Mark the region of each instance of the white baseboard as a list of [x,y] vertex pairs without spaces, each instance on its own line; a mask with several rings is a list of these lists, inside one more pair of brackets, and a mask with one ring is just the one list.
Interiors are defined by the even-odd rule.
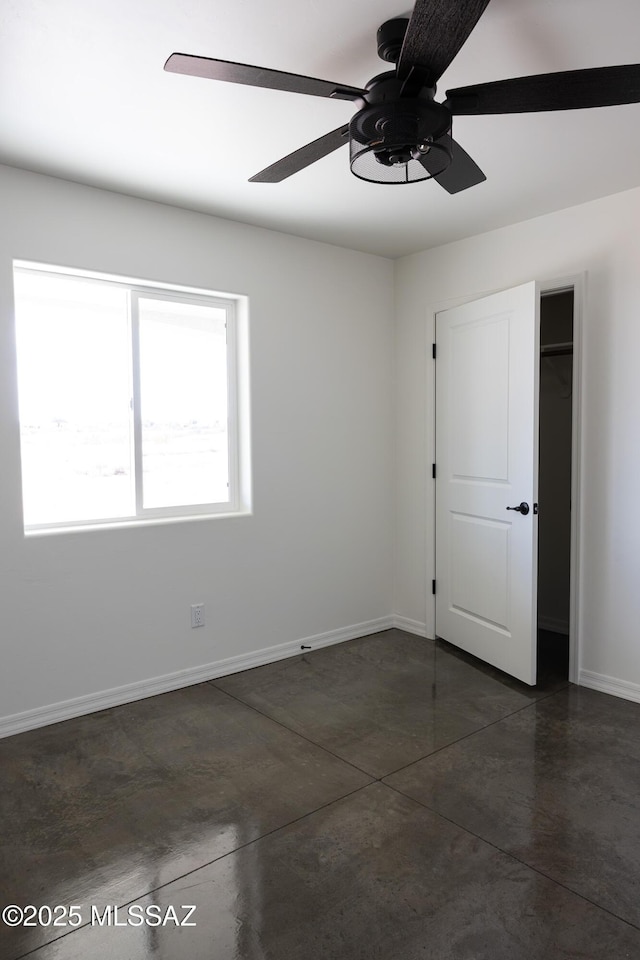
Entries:
[[390,629],[395,626],[394,617],[384,617],[258,650],[195,667],[52,704],[0,718],[0,738],[6,737],[37,728],[203,682],[300,654],[301,644],[315,649]]
[[569,625],[568,621],[562,619],[542,616],[538,615],[538,627],[551,632],[569,636]]
[[427,631],[425,623],[401,616],[397,615],[393,615],[392,620],[393,627],[425,638],[427,637]]
[[621,698],[640,703],[640,685],[638,684],[585,670],[580,670],[578,677],[578,684],[602,692]]

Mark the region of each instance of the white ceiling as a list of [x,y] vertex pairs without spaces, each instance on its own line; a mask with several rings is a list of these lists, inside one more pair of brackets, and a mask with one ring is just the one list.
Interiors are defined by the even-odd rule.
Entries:
[[[359,86],[387,68],[376,54],[376,30],[385,19],[408,13],[399,0],[198,0],[3,0],[0,10],[0,162],[357,249],[394,257],[640,185],[640,105],[558,113],[492,117],[459,117],[453,134],[486,173],[488,181],[452,197],[432,181],[395,187],[361,182],[350,173],[346,146],[280,184],[247,183],[249,177],[277,159],[348,121],[355,107],[350,103],[245,87],[163,72],[166,56],[175,51],[255,64]],[[447,88],[521,75],[640,61],[640,4],[635,0],[492,0],[476,29],[441,80],[438,99]]]

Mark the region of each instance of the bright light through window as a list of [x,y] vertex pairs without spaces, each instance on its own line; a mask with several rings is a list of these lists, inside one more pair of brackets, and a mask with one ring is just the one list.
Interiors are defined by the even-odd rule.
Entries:
[[25,529],[197,513],[233,512],[238,506],[237,363],[234,301],[37,270],[15,267],[14,276]]
[[227,356],[225,311],[220,308],[139,297],[141,419],[142,423],[142,475],[143,503],[145,507],[163,507],[228,500],[229,459],[227,417]]

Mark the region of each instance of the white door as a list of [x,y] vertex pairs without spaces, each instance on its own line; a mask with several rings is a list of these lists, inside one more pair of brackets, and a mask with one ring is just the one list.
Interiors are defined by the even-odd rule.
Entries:
[[[436,635],[529,684],[536,683],[538,398],[539,341],[539,288],[534,282],[436,314]],[[508,509],[524,504],[521,512]]]

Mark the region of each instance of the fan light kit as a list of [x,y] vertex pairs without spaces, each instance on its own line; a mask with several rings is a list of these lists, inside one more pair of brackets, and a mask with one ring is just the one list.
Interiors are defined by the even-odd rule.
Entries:
[[452,195],[486,180],[482,170],[450,135],[454,116],[559,111],[640,102],[640,65],[626,65],[575,70],[496,81],[448,90],[444,102],[435,102],[436,83],[468,39],[490,0],[417,0],[411,17],[390,19],[377,30],[378,54],[384,60],[395,65],[395,69],[374,76],[363,89],[276,70],[174,52],[165,63],[166,71],[252,86],[354,102],[358,108],[350,122],[308,144],[253,176],[251,182],[280,182],[349,142],[351,172],[361,180],[389,184],[409,183],[432,178]]

